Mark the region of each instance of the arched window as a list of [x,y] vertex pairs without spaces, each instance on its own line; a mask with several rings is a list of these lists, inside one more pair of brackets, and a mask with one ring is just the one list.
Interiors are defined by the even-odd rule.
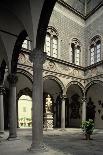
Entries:
[[48,28],[45,40],[44,51],[45,52],[46,52],[48,56],[54,57],[57,58],[58,56],[58,39],[57,35],[58,37],[56,30],[54,28],[50,27],[51,28]]
[[99,36],[95,36],[91,41],[90,50],[90,63],[91,65],[100,61],[101,59],[101,40]]
[[22,45],[22,48],[29,50],[31,50],[31,43],[29,38],[27,37],[24,41]]
[[71,44],[71,50],[72,48],[71,53],[71,63],[73,63],[77,65],[80,65],[80,57],[81,49],[79,40],[75,38],[73,38]]

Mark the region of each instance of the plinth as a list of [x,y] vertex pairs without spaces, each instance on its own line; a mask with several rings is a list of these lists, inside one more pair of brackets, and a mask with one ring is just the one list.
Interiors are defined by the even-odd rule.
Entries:
[[44,114],[44,130],[53,130],[53,113],[49,112],[48,112]]

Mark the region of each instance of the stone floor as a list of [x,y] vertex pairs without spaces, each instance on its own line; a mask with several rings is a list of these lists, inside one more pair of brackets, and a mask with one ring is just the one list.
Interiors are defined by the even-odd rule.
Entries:
[[12,141],[8,141],[6,140],[8,136],[8,132],[5,132],[5,134],[3,138],[1,138],[0,147],[0,155],[30,155],[34,154],[39,155],[103,155],[103,130],[95,130],[93,135],[92,136],[93,140],[84,140],[84,136],[81,130],[82,129],[74,129],[70,128],[70,129],[63,130],[59,129],[56,129],[52,131],[44,131],[44,143],[47,149],[47,151],[45,152],[39,153],[41,152],[36,153],[27,151],[27,148],[30,148],[31,142],[31,129],[18,129],[18,140]]

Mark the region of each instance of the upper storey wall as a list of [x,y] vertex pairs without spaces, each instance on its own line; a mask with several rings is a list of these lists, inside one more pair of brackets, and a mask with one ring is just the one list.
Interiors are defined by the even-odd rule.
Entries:
[[84,62],[82,61],[84,56],[85,50],[85,38],[84,34],[85,26],[85,21],[81,18],[74,14],[73,13],[62,6],[60,4],[56,3],[56,4],[53,11],[50,19],[49,26],[52,26],[57,30],[58,34],[58,58],[62,59],[62,60],[70,62],[71,42],[71,41],[73,38],[77,38],[80,41],[81,45],[81,66],[84,66]]
[[50,19],[49,26],[53,26],[57,31],[59,35],[58,36],[58,58],[63,60],[66,61],[71,62],[71,41],[73,38],[77,38],[80,42],[81,46],[80,66],[81,66],[85,67],[90,65],[90,43],[92,38],[97,35],[100,35],[102,40],[101,40],[101,60],[103,60],[103,39],[102,39],[103,35],[102,36],[103,32],[103,7],[102,7],[98,10],[91,16],[86,20],[86,21],[68,9],[57,3],[56,4]]
[[86,20],[85,34],[86,44],[85,62],[85,66],[89,66],[90,64],[90,42],[91,40],[94,36],[99,35],[101,38],[101,60],[103,60],[103,7],[102,7],[97,11],[90,17]]
[[85,5],[84,0],[82,1],[84,2],[77,0],[62,0],[65,2],[75,9],[76,10],[80,12],[81,14],[85,14]]

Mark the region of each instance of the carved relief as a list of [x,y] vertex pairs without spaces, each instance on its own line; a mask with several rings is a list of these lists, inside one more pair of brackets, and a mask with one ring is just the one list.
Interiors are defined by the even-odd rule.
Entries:
[[27,54],[21,53],[19,54],[18,63],[21,64],[32,66],[33,65],[30,61],[29,59],[29,55]]
[[22,64],[20,63],[24,64],[26,60],[25,54],[23,53],[21,53],[19,54],[18,63]]
[[43,66],[43,70],[44,69],[52,71],[56,71],[57,70],[56,65],[54,62],[50,61],[46,61]]
[[92,70],[91,68],[91,74],[92,76],[96,76],[97,74],[97,68],[93,68]]
[[73,69],[73,74],[72,72],[73,76],[78,76],[79,75],[79,71],[75,69]]
[[56,66],[54,62],[49,61],[48,64],[48,68],[47,66],[48,70],[56,71],[54,70],[56,70]]

